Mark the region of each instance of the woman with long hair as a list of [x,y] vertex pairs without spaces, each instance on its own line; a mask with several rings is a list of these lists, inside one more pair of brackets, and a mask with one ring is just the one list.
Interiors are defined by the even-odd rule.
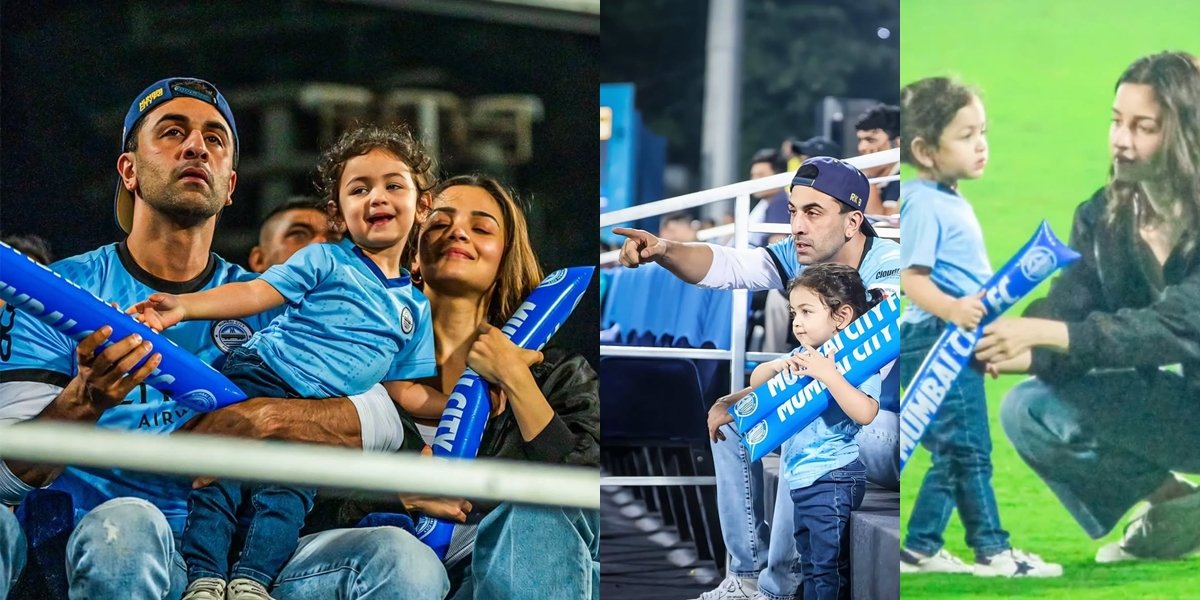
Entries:
[[1031,304],[1021,319],[1001,319],[987,328],[975,355],[994,372],[1026,372],[1037,376],[1015,386],[1002,403],[1002,424],[1023,459],[1038,473],[1086,532],[1095,539],[1106,535],[1138,501],[1149,501],[1150,509],[1127,525],[1123,540],[1100,548],[1096,561],[1179,558],[1200,547],[1200,493],[1175,473],[1200,473],[1200,323],[1200,60],[1185,52],[1163,52],[1138,59],[1127,68],[1116,83],[1109,136],[1111,165],[1108,183],[1077,209],[1070,244],[1083,258],[1065,269],[1046,297]]
[[[493,392],[493,411],[482,437],[478,457],[595,467],[599,469],[599,387],[597,375],[583,356],[551,344],[539,353],[517,347],[499,330],[544,278],[527,232],[524,210],[511,190],[494,178],[478,175],[450,177],[435,186],[417,236],[413,275],[431,304],[438,374],[422,382],[449,394],[468,366],[488,381]],[[599,598],[599,515],[595,510],[504,504],[485,507],[464,500],[406,496],[405,507],[414,517],[422,514],[470,524],[459,525],[443,563],[433,564],[432,553],[404,558],[401,562],[425,575],[436,572],[429,586],[430,598],[441,598],[447,591],[434,583],[449,584],[449,597],[458,600],[548,597]],[[406,444],[419,443],[421,437],[411,428],[405,435]],[[431,437],[432,426],[421,433]]]

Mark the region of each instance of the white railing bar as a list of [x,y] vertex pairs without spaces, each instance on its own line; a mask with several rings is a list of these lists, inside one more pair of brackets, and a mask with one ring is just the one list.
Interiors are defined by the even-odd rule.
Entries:
[[[781,173],[768,177],[745,181],[626,208],[601,214],[599,226],[603,228],[640,219],[682,210],[736,197],[743,194],[750,194],[774,188],[786,187],[793,177],[793,173]],[[899,148],[876,153],[845,159],[845,161],[861,169],[899,162]],[[895,176],[887,176],[882,179]]]
[[[748,305],[748,291],[744,289],[734,289],[733,294],[730,321],[730,344],[731,348],[730,371],[730,394],[742,389],[745,382],[746,318]],[[749,247],[749,236],[748,231],[751,195],[748,191],[737,196],[734,207],[734,248],[744,249]]]
[[688,485],[715,485],[717,479],[713,476],[609,476],[601,478],[600,486],[645,487]]
[[[732,356],[732,351],[724,349],[705,349],[635,346],[607,345],[600,345],[600,356],[639,358],[681,358],[707,360],[729,360]],[[745,352],[745,358],[746,362],[764,362],[778,358],[782,354],[763,352]]]
[[418,455],[368,452],[353,449],[276,441],[263,441],[194,434],[164,435],[99,429],[92,425],[58,422],[29,422],[0,426],[0,457],[38,463],[114,468],[189,476],[204,476],[253,481],[270,481],[304,486],[351,489],[385,493],[415,492],[420,494],[590,508],[599,508],[599,470],[537,463],[502,461],[492,459],[456,460]]

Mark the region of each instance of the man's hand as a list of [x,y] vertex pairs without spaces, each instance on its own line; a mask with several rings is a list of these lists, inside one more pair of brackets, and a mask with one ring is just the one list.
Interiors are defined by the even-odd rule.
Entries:
[[643,230],[624,228],[613,228],[613,233],[627,237],[620,251],[620,263],[630,269],[649,262],[656,262],[665,256],[670,242],[659,238]]
[[83,400],[99,413],[121,403],[127,394],[144,381],[148,375],[156,369],[162,360],[161,354],[155,353],[134,371],[136,365],[151,352],[153,345],[148,341],[144,341],[139,334],[133,334],[112,344],[97,355],[95,351],[109,339],[113,331],[110,326],[104,326],[81,341],[76,350],[78,372],[75,378],[82,391]]
[[752,391],[752,388],[748,387],[742,390],[718,399],[709,410],[707,421],[710,439],[714,442],[722,441],[726,439],[724,433],[719,429],[727,424],[733,422],[733,417],[728,413],[729,408]]

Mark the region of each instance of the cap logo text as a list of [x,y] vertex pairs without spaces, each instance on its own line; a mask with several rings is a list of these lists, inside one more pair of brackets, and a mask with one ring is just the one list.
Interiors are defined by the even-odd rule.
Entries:
[[159,87],[149,94],[139,102],[139,112],[144,112],[149,104],[158,98],[162,96],[164,92],[163,88]]

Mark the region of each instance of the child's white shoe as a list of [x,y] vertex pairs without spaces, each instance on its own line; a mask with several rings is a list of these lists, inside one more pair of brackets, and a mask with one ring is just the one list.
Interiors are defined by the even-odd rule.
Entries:
[[1062,565],[1046,562],[1037,555],[1016,549],[1008,549],[986,557],[977,557],[974,567],[974,575],[984,577],[1057,577],[1062,575]]
[[930,556],[902,548],[900,556],[900,573],[972,573],[972,567],[943,548],[935,554]]

